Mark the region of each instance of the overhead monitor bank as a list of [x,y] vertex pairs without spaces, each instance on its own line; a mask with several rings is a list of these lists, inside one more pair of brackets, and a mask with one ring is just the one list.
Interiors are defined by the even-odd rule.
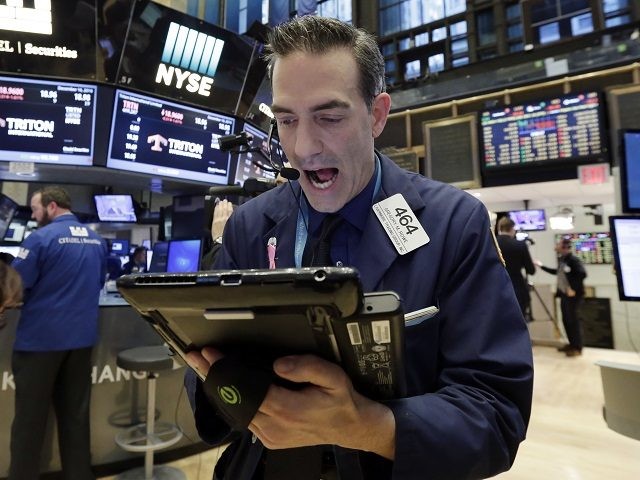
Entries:
[[114,81],[121,86],[134,88],[219,111],[235,114],[252,58],[254,40],[237,34],[153,2],[133,2],[133,9],[117,72]]
[[93,161],[96,100],[97,87],[94,85],[55,81],[33,80],[24,78],[0,77],[0,160],[71,165],[92,165]]
[[588,92],[547,99],[527,104],[513,105],[482,112],[480,118],[483,165],[486,171],[502,168],[515,167],[530,164],[539,164],[566,161],[574,162],[603,157],[607,150],[605,130],[603,124],[602,103],[598,92]]
[[87,0],[75,1],[64,0],[30,1],[25,0],[15,1],[0,1],[0,71],[56,77],[95,80],[96,76],[96,2]]
[[116,90],[106,167],[136,172],[197,181],[212,184],[227,184],[230,167],[230,157],[228,152],[221,152],[218,143],[218,137],[231,134],[234,130],[235,121],[234,117],[206,111],[140,94]]

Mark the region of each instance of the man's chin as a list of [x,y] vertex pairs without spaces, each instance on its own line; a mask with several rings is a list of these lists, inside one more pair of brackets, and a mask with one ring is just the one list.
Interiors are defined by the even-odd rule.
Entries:
[[308,201],[312,208],[317,211],[323,213],[334,213],[340,210],[344,205],[344,203],[337,202],[335,198],[331,199],[325,198],[319,198],[313,195],[306,195]]

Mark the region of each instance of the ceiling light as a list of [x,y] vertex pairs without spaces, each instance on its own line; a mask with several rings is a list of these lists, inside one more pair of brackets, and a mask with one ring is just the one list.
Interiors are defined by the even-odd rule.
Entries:
[[574,215],[573,210],[569,207],[561,207],[556,213],[549,217],[549,225],[552,230],[572,230],[574,227]]

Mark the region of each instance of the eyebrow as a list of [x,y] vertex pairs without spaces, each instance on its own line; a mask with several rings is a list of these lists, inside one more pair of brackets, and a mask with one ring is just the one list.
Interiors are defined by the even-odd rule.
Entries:
[[[310,109],[313,113],[314,112],[333,109],[350,109],[350,104],[344,101],[340,100],[331,100],[329,101],[315,106]],[[274,103],[271,107],[271,111],[274,113],[294,113],[290,109],[280,106]]]

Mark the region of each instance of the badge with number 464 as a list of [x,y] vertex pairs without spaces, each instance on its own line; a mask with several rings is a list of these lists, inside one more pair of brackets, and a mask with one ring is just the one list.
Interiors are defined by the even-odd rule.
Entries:
[[399,254],[403,255],[412,251],[426,244],[430,241],[429,237],[404,198],[401,194],[396,194],[378,203],[373,205],[374,212]]

